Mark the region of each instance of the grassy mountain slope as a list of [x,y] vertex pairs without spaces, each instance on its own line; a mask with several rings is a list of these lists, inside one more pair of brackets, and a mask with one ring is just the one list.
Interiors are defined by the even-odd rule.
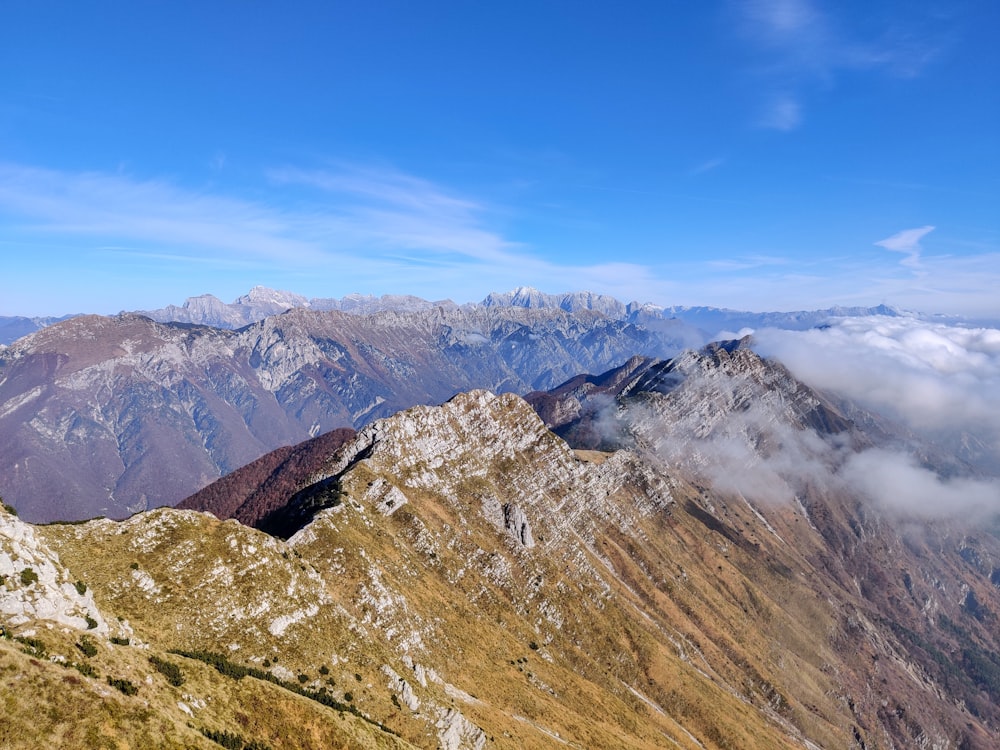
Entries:
[[[799,503],[750,500],[726,483],[711,484],[690,465],[670,462],[655,441],[667,441],[672,407],[682,405],[694,423],[725,429],[744,402],[770,406],[785,420],[819,414],[813,395],[792,388],[768,400],[753,389],[791,387],[750,355],[692,360],[682,387],[648,391],[634,425],[635,451],[576,451],[549,431],[523,399],[479,391],[460,395],[440,407],[417,407],[367,426],[288,490],[300,502],[323,509],[287,541],[206,513],[161,508],[129,519],[34,528],[67,581],[80,581],[108,625],[93,660],[101,674],[128,679],[139,687],[113,718],[86,717],[131,739],[120,747],[141,746],[143,727],[155,720],[164,738],[198,747],[202,729],[232,732],[275,748],[406,741],[420,747],[450,748],[886,748],[934,744],[986,750],[1000,738],[991,681],[996,677],[999,546],[990,534],[903,530],[833,485],[805,487]],[[30,692],[52,693],[62,683],[70,695],[105,688],[10,641],[4,643],[5,681],[39,670],[28,694],[11,698],[13,711],[26,711]],[[76,661],[85,624],[45,626],[36,616],[10,629]],[[32,736],[53,747],[73,747],[74,719],[58,706]],[[176,663],[190,681],[176,690],[149,661],[150,655]],[[13,572],[28,559],[10,544],[7,591],[22,590]],[[752,432],[744,422],[736,434],[765,449],[776,435]]]

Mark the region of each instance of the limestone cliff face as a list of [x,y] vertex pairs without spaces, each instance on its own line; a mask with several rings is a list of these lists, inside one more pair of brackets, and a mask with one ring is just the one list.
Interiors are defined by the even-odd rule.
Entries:
[[35,528],[4,511],[0,511],[0,625],[8,628],[41,621],[62,625],[78,630],[89,630],[98,635],[108,635],[109,628],[94,601],[92,592],[75,580],[61,563],[58,556],[36,532]]
[[280,446],[291,445],[341,426],[358,427],[417,403],[440,403],[460,391],[478,388],[516,392],[551,387],[582,370],[601,370],[638,352],[652,354],[670,350],[673,345],[667,337],[591,312],[512,309],[466,311],[438,306],[428,310],[360,315],[297,309],[236,331],[154,322],[135,314],[108,318],[84,316],[50,326],[2,351],[0,366],[0,493],[29,520],[77,519],[102,515],[119,517],[148,508],[175,503],[215,479]]

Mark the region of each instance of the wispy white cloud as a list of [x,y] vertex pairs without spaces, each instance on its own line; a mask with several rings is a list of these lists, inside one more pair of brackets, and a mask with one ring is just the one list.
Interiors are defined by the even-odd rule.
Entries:
[[910,454],[882,449],[871,449],[851,456],[839,470],[838,476],[866,498],[889,510],[911,516],[937,518],[956,517],[967,521],[993,517],[1000,509],[1000,481],[982,478],[943,476],[921,465]]
[[291,169],[275,170],[271,176],[280,186],[309,185],[320,189],[324,195],[308,199],[273,193],[269,202],[236,198],[201,190],[186,189],[161,180],[140,180],[122,174],[71,173],[14,165],[0,165],[0,210],[14,224],[29,232],[89,237],[104,245],[123,240],[138,253],[143,246],[149,254],[199,255],[226,259],[233,255],[307,265],[321,263],[339,253],[377,250],[381,252],[418,251],[454,253],[482,260],[511,260],[508,252],[517,247],[486,226],[484,205],[450,195],[430,182],[392,171],[312,172]]
[[[272,169],[252,200],[207,189],[189,189],[164,180],[137,179],[121,173],[75,173],[0,163],[0,214],[10,242],[16,234],[19,247],[32,246],[51,256],[48,265],[58,273],[71,274],[86,262],[103,263],[125,275],[129,268],[148,276],[158,268],[177,274],[187,267],[196,278],[209,277],[213,271],[236,271],[255,276],[251,283],[265,283],[276,276],[315,286],[317,278],[334,278],[340,289],[378,293],[398,291],[440,298],[461,290],[470,301],[497,289],[511,288],[540,279],[558,280],[558,290],[591,288],[630,299],[660,298],[665,286],[648,266],[622,262],[573,263],[551,260],[508,238],[493,226],[496,208],[433,182],[386,167],[347,165],[314,169],[287,167]],[[112,312],[124,306],[108,301]],[[326,287],[316,295],[332,293]]]
[[296,234],[295,222],[281,212],[261,204],[194,190],[186,190],[161,180],[137,180],[124,175],[92,172],[73,173],[8,164],[0,166],[0,213],[9,216],[8,226],[37,235],[58,235],[90,238],[96,245],[126,240],[142,243],[151,250],[169,248],[181,254],[207,253],[305,261],[318,257],[319,246]]
[[783,95],[774,98],[766,106],[759,120],[759,125],[765,128],[788,132],[796,129],[802,122],[802,107],[796,99],[789,95]]
[[839,73],[846,71],[879,71],[896,77],[915,77],[941,53],[944,32],[936,29],[928,31],[919,18],[919,11],[911,9],[886,20],[880,30],[860,32],[847,27],[845,14],[839,13],[836,4],[810,0],[742,0],[733,4],[736,27],[760,60],[751,69],[761,88],[762,112],[757,119],[759,126],[787,132],[798,128],[804,120],[802,101],[806,92],[818,86],[827,88],[834,84]]
[[875,245],[890,251],[904,254],[906,256],[900,264],[916,269],[921,268],[921,254],[922,248],[920,243],[921,239],[936,228],[931,225],[901,231],[887,238],[874,243]]
[[744,5],[747,16],[758,24],[767,32],[775,36],[782,37],[800,34],[811,28],[822,25],[824,17],[809,0],[752,0]]
[[777,256],[757,255],[753,255],[732,259],[726,259],[709,261],[707,265],[711,268],[721,271],[742,271],[766,267],[781,266],[787,265],[790,261],[786,258]]
[[725,164],[726,160],[721,157],[717,157],[708,160],[697,165],[688,172],[689,176],[695,176],[713,171]]

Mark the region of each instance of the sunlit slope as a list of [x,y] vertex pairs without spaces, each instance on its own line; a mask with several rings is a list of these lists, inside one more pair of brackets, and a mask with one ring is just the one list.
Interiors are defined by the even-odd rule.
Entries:
[[[287,706],[307,706],[318,733],[331,713],[381,738],[385,729],[420,747],[686,747],[732,748],[905,746],[922,738],[985,749],[998,737],[990,707],[991,619],[1000,608],[990,573],[997,547],[994,536],[908,535],[856,499],[820,482],[794,502],[753,500],[647,449],[654,422],[669,412],[646,403],[647,424],[636,424],[636,451],[575,451],[548,430],[523,399],[475,391],[437,407],[417,407],[369,425],[294,492],[298,506],[319,509],[314,518],[286,541],[204,513],[160,509],[122,522],[100,521],[35,529],[75,580],[86,586],[114,637],[131,639],[128,647],[97,639],[101,647],[130,661],[141,701],[151,668],[145,646],[207,682],[193,698],[233,708],[218,716],[219,726],[276,747],[302,747],[273,728],[294,720]],[[951,642],[953,659],[979,658],[979,678],[948,671],[936,659]],[[709,412],[729,401],[684,397]],[[206,659],[227,670],[252,670],[239,681],[212,669]],[[728,376],[723,370],[706,379],[718,395]],[[787,398],[775,400],[789,419],[798,407]],[[211,723],[195,710],[190,723],[200,731]],[[49,631],[26,621],[15,632],[33,627],[44,641]],[[52,637],[79,640],[81,630]],[[799,404],[817,406],[805,391]],[[930,600],[935,618],[920,611]]]

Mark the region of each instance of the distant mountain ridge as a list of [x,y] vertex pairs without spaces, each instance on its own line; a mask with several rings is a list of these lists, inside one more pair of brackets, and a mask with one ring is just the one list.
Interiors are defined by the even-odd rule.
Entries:
[[[570,312],[586,310],[600,312],[607,317],[656,328],[666,324],[671,326],[675,336],[683,336],[688,346],[698,346],[747,328],[777,327],[792,330],[801,330],[822,324],[831,318],[876,315],[898,316],[900,311],[888,305],[845,307],[838,306],[821,310],[761,313],[710,307],[662,306],[650,303],[623,302],[611,296],[587,291],[549,294],[525,285],[504,293],[492,292],[481,301],[458,304],[450,300],[429,301],[412,295],[372,295],[350,294],[340,298],[310,298],[291,292],[257,286],[228,304],[211,294],[189,297],[180,305],[169,305],[160,309],[125,311],[145,316],[159,322],[178,322],[235,330],[291,309],[331,310],[364,315],[380,312],[413,312],[436,308],[517,307],[529,309],[558,309]],[[58,317],[0,317],[0,346],[9,344],[24,335],[75,316]],[[919,316],[934,320],[949,320],[940,316]],[[993,321],[973,321],[969,323],[993,325]]]
[[380,297],[369,295],[352,294],[341,298],[308,298],[294,293],[256,286],[245,295],[238,297],[233,303],[225,303],[209,293],[189,298],[180,306],[170,305],[162,309],[136,312],[159,322],[177,322],[204,325],[227,329],[237,329],[291,309],[303,308],[319,311],[335,310],[355,314],[369,314],[386,311],[401,312],[413,312],[438,307],[453,308],[458,306],[449,300],[430,302],[411,295],[384,295]]
[[[130,311],[160,322],[180,322],[234,330],[291,309],[335,310],[353,314],[369,314],[386,311],[411,312],[436,308],[519,307],[530,309],[557,308],[568,312],[583,310],[598,311],[611,318],[640,324],[654,329],[669,326],[675,338],[683,337],[687,346],[695,347],[751,329],[771,327],[788,330],[803,330],[822,325],[837,317],[892,316],[903,315],[939,324],[999,328],[1000,319],[904,312],[890,305],[860,306],[838,306],[815,310],[755,312],[703,306],[665,306],[652,303],[624,302],[608,295],[585,291],[549,294],[525,285],[504,293],[492,292],[481,301],[458,304],[449,299],[430,301],[411,295],[372,295],[350,294],[340,298],[309,298],[295,293],[257,286],[228,304],[211,294],[190,297],[181,304],[157,309]],[[0,316],[0,346],[7,345],[24,335],[75,315],[58,317]]]
[[471,309],[478,307],[494,308],[559,309],[567,312],[596,311],[610,318],[655,327],[669,320],[678,334],[683,328],[689,346],[702,345],[718,338],[720,332],[737,332],[745,328],[774,327],[800,331],[821,324],[833,317],[853,317],[873,315],[897,316],[901,313],[895,308],[884,305],[869,307],[834,307],[825,310],[757,313],[709,307],[661,306],[650,303],[623,302],[611,296],[587,291],[550,294],[525,286],[503,293],[490,293],[481,302],[458,305],[450,300],[432,302],[409,295],[348,295],[342,298],[306,298],[300,295],[259,286],[231,303],[225,303],[210,294],[190,298],[180,306],[137,312],[160,322],[183,322],[235,329],[290,309],[335,310],[355,314],[368,314],[385,311],[407,312],[431,309],[437,307]]
[[75,317],[75,315],[67,315],[58,317],[35,317],[13,316],[0,316],[0,346],[9,344],[22,337],[47,326]]

